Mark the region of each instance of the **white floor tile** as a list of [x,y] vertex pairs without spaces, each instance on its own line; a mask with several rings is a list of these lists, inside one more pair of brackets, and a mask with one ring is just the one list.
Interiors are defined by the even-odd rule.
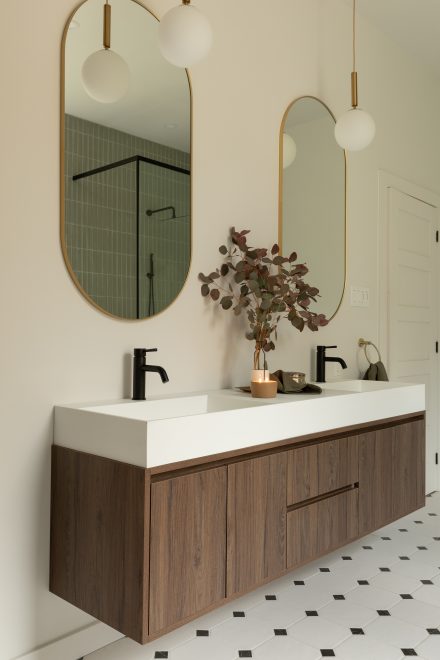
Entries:
[[400,660],[404,657],[400,649],[391,647],[387,644],[385,644],[378,640],[365,635],[354,635],[345,641],[335,650],[336,656],[342,660]]
[[425,628],[431,627],[432,628],[440,626],[440,608],[435,606],[415,599],[404,600],[392,607],[390,611],[391,615],[411,624]]
[[299,660],[321,660],[321,654],[319,650],[310,646],[306,645],[295,639],[289,635],[274,637],[255,649],[253,652],[253,657],[259,660],[292,660],[296,658]]
[[288,628],[288,634],[307,645],[311,645],[319,649],[333,649],[345,639],[352,634],[349,629],[327,620],[320,616],[309,616]]
[[346,601],[349,603],[355,603],[362,606],[376,610],[387,610],[400,601],[400,596],[392,592],[367,585],[357,587],[357,588],[346,594]]
[[414,599],[422,601],[433,605],[440,608],[440,588],[434,585],[424,585],[419,589],[412,593]]
[[420,656],[424,656],[428,660],[439,660],[440,656],[440,635],[429,635],[427,639],[423,642],[416,648],[417,652]]
[[415,591],[420,587],[420,580],[402,575],[392,571],[390,572],[383,572],[369,580],[370,584],[374,587],[392,592],[396,594],[408,593],[410,594]]
[[428,635],[425,629],[411,624],[392,616],[381,616],[367,626],[364,631],[366,636],[377,639],[383,643],[396,648],[415,648],[416,645],[421,643]]
[[367,608],[345,600],[335,600],[319,610],[319,616],[349,628],[362,628],[378,617],[377,611],[372,609]]

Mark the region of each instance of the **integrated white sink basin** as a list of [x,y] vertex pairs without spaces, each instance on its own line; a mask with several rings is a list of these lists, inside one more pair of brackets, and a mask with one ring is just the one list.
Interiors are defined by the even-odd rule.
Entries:
[[55,406],[54,443],[62,446],[149,468],[245,448],[417,412],[425,410],[424,385],[352,380],[324,383],[322,394],[280,394],[274,399],[253,399],[250,394],[232,390],[226,390],[160,397],[141,402],[126,400],[111,402]]

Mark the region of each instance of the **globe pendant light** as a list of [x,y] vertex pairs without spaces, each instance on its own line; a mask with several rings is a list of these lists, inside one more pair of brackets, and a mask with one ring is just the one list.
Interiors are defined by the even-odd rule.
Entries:
[[356,42],[355,44],[356,10],[356,0],[353,0],[353,70],[351,74],[351,85],[352,107],[339,118],[335,126],[335,138],[338,144],[344,149],[348,151],[358,151],[363,149],[371,143],[375,135],[375,123],[372,117],[365,111],[358,107],[358,91],[355,52]]
[[159,47],[165,59],[175,66],[184,68],[189,67],[201,60],[206,56],[211,47],[212,41],[212,32],[210,24],[206,17],[196,8],[190,4],[190,0],[182,0],[182,4],[172,9],[166,13],[160,22],[159,29]]
[[283,169],[288,168],[294,161],[296,157],[297,149],[296,144],[293,138],[287,133],[283,133]]
[[97,51],[92,54],[84,61],[81,72],[83,85],[89,96],[100,103],[113,103],[121,99],[128,92],[130,74],[128,66],[121,56],[110,49],[111,25],[111,7],[107,0],[104,6],[103,37],[103,44],[104,48]]

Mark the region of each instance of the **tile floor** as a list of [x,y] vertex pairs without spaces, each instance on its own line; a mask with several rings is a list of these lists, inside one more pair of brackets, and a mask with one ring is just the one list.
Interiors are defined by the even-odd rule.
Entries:
[[400,660],[407,657],[416,657],[426,660],[440,660],[440,492],[427,497],[426,507],[305,567],[291,573],[143,647],[127,639],[123,639],[87,656],[86,660],[152,660],[156,658],[168,658],[172,660],[237,660],[241,658],[254,658],[260,660],[320,660],[331,656],[345,660]]

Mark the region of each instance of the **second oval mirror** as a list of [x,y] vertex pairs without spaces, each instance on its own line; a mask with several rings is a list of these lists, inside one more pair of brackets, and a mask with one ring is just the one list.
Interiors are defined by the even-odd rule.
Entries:
[[320,295],[313,311],[324,313],[329,320],[338,310],[344,292],[346,265],[346,170],[345,153],[337,144],[334,137],[334,117],[325,104],[313,97],[302,97],[291,104],[284,115],[280,138],[280,186],[279,241],[283,254],[298,253],[299,261],[305,262],[310,272],[310,281],[320,289]]
[[101,311],[118,318],[137,319],[153,316],[170,305],[183,287],[189,268],[191,245],[191,196],[190,192],[191,98],[187,73],[165,61],[159,50],[157,34],[159,22],[144,6],[133,0],[86,0],[73,15],[65,30],[62,51],[62,144],[61,165],[64,175],[61,184],[61,231],[63,252],[68,269],[75,283],[86,298]]

